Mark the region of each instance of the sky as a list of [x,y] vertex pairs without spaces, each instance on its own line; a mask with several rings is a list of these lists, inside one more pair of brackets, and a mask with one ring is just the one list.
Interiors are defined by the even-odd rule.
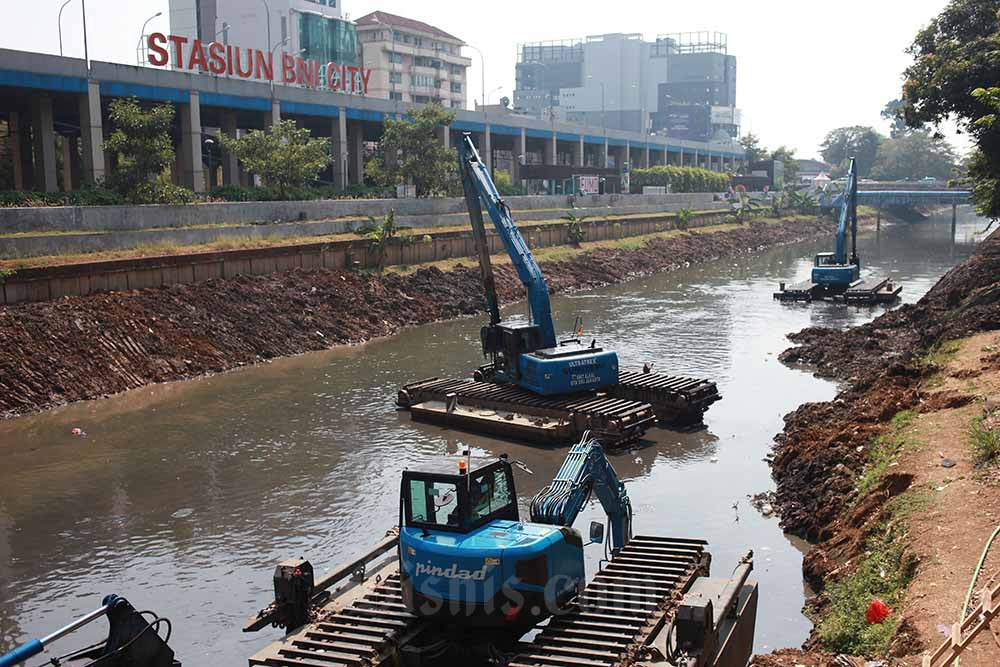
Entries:
[[[870,125],[887,134],[889,125],[879,117],[885,102],[899,96],[903,71],[912,59],[905,52],[918,30],[944,7],[947,0],[844,0],[831,4],[799,0],[668,2],[621,0],[616,2],[511,0],[502,3],[449,1],[417,3],[404,0],[342,0],[347,17],[357,18],[377,9],[424,21],[455,35],[484,52],[485,69],[476,51],[465,49],[474,62],[468,73],[469,106],[480,94],[484,68],[487,92],[503,86],[487,98],[494,104],[504,95],[513,98],[514,70],[519,42],[577,38],[611,32],[640,33],[649,41],[662,34],[706,30],[728,33],[729,52],[737,57],[737,106],[743,110],[743,133],[753,131],[769,149],[783,144],[794,148],[798,157],[819,157],[819,145],[830,129],[851,125]],[[134,64],[141,26],[146,19],[160,11],[147,30],[169,32],[168,0],[87,0],[88,47],[91,59]],[[0,47],[59,54],[57,18],[63,0],[38,0],[14,5],[5,0],[4,22],[0,22]],[[81,0],[71,0],[63,14],[63,49],[67,56],[83,57]],[[969,147],[965,135],[957,135],[951,127],[944,133],[962,153]]]

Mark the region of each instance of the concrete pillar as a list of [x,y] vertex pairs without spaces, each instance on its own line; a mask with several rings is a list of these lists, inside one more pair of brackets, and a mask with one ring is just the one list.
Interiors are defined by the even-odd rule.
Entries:
[[200,94],[196,91],[189,91],[189,103],[179,105],[180,111],[182,170],[182,183],[196,192],[205,192],[205,177],[202,159],[202,128],[200,114]]
[[72,168],[73,137],[62,136],[61,140],[62,161],[63,165],[61,182],[63,192],[68,192],[73,189]]
[[585,162],[585,144],[583,134],[579,138],[576,156],[575,165],[578,166],[584,166]]
[[556,133],[554,131],[550,137],[546,142],[547,164],[554,165],[558,164],[557,137]]
[[271,105],[271,109],[265,120],[265,126],[269,128],[281,120],[281,110],[280,101],[276,99],[272,99]]
[[70,146],[70,181],[72,189],[78,189],[81,185],[81,173],[80,146],[78,137],[72,137],[68,139]]
[[35,188],[49,192],[58,191],[59,187],[57,180],[55,135],[53,121],[52,99],[47,95],[41,95],[36,98],[33,110],[32,131],[34,154],[35,180]]
[[599,166],[606,168],[608,167],[609,146],[608,142],[607,137],[604,137],[602,155]]
[[14,188],[17,190],[25,190],[23,153],[20,120],[18,112],[11,112],[8,117],[8,129],[10,137],[11,158],[13,162]]
[[527,149],[526,144],[526,135],[525,128],[520,128],[519,135],[515,138],[513,154],[513,166],[512,181],[519,182],[525,180],[522,175],[522,166],[525,162]]
[[437,128],[436,133],[439,140],[446,149],[451,149],[451,144],[450,127],[445,125]]
[[493,166],[492,162],[491,129],[490,125],[486,124],[484,127],[483,138],[483,148],[481,157],[485,159],[485,165],[488,172],[492,175]]
[[[227,150],[223,149],[221,153],[222,165],[222,181],[224,185],[231,186],[235,186],[239,185],[239,162],[235,154]],[[220,131],[227,136],[234,139],[237,137],[237,115],[235,111],[227,110],[222,112]]]
[[81,149],[83,162],[82,179],[85,183],[92,183],[106,177],[107,170],[103,145],[103,131],[100,92],[99,82],[94,81],[87,81],[87,92],[80,95],[78,99],[81,136]]
[[631,164],[632,160],[630,143],[626,140],[625,148],[621,153],[623,156],[620,162],[617,163],[618,170],[622,170],[624,167],[624,163],[628,162],[631,168]]
[[332,134],[331,149],[334,155],[333,171],[334,175],[334,182],[338,188],[345,189],[348,185],[349,176],[348,159],[348,143],[346,107],[338,107],[338,117],[332,121]]
[[643,157],[642,164],[643,168],[648,168],[652,165],[650,164],[651,156],[651,151],[647,143],[643,151]]
[[348,175],[350,184],[359,185],[363,183],[364,179],[363,131],[360,121],[355,123],[347,123],[348,149]]

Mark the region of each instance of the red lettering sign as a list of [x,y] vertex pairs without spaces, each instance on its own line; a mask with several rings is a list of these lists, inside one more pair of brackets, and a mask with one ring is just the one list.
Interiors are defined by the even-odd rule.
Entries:
[[[186,37],[154,32],[147,37],[148,54],[147,58],[149,63],[155,66],[172,66],[182,70],[208,72],[218,75],[224,74],[246,79],[252,78],[264,81],[275,81],[274,53],[257,49],[245,48],[213,42],[206,45],[198,39],[190,40]],[[367,94],[372,70],[331,62],[324,65],[318,60],[299,58],[283,52],[280,56],[280,79],[282,83],[296,84],[317,89],[324,87],[332,91]]]

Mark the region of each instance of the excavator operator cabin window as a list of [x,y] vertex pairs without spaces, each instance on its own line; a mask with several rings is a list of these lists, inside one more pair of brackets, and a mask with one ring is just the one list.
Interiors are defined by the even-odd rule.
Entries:
[[478,475],[472,475],[470,479],[469,495],[471,510],[471,518],[474,523],[479,520],[507,507],[511,503],[512,496],[505,471],[501,468],[484,471]]
[[415,479],[410,481],[411,516],[413,521],[436,524],[443,526],[457,526],[461,523],[458,511],[458,491],[455,483]]

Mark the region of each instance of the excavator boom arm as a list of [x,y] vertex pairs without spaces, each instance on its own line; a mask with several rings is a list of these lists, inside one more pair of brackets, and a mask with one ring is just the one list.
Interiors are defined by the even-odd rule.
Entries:
[[469,135],[464,135],[459,145],[460,168],[467,205],[475,234],[483,234],[476,240],[483,269],[487,303],[496,324],[499,320],[499,313],[496,309],[496,294],[493,285],[488,253],[479,205],[472,193],[476,194],[489,214],[522,283],[526,288],[533,321],[540,328],[543,347],[555,347],[557,343],[551,313],[549,293],[543,276],[526,242],[515,225],[509,209],[499,194]]
[[572,525],[592,493],[596,494],[609,520],[612,552],[616,553],[626,545],[631,538],[632,507],[625,486],[618,477],[598,440],[590,438],[589,433],[585,433],[581,441],[573,446],[551,484],[539,492],[530,503],[531,522],[565,526]]

